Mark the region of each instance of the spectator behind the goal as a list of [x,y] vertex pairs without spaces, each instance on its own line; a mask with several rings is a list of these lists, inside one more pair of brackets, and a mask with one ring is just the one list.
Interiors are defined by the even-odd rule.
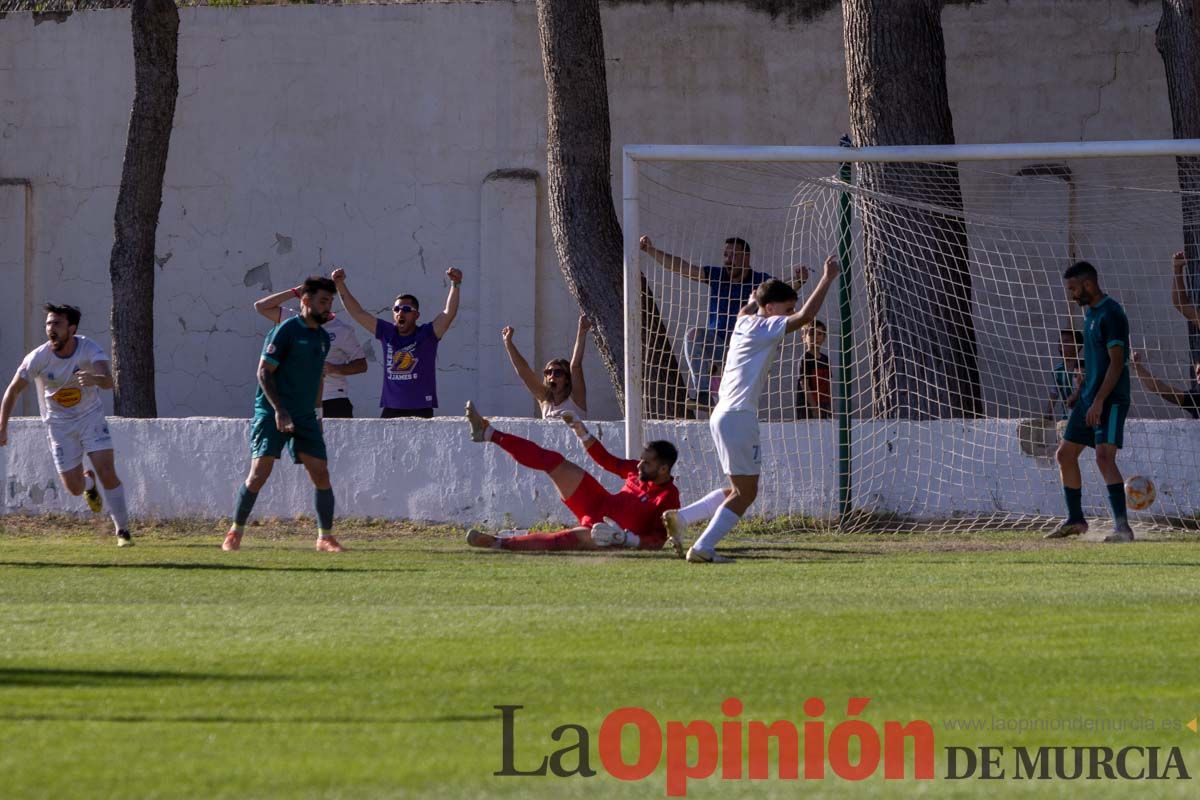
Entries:
[[1061,403],[1061,412],[1057,413],[1059,419],[1068,419],[1071,410],[1078,401],[1083,385],[1083,372],[1084,366],[1079,354],[1085,341],[1082,332],[1063,328],[1060,332],[1060,349],[1061,361],[1053,366],[1053,375],[1055,390],[1050,397],[1049,416],[1056,417],[1056,406]]
[[583,361],[586,345],[586,335],[592,324],[587,315],[580,315],[571,361],[561,358],[551,359],[544,368],[540,381],[512,340],[514,329],[506,325],[501,332],[502,340],[515,371],[538,404],[541,417],[545,419],[562,418],[564,414],[572,414],[578,419],[585,419],[587,411],[586,386],[583,370]]
[[1176,405],[1196,419],[1200,419],[1200,359],[1193,362],[1193,375],[1195,382],[1190,389],[1179,389],[1155,377],[1145,365],[1141,353],[1136,351],[1131,354],[1132,369],[1147,390]]
[[[773,276],[752,269],[750,265],[750,245],[741,238],[731,237],[725,240],[722,267],[698,265],[656,248],[649,236],[641,236],[639,246],[665,269],[688,279],[706,283],[709,291],[708,315],[705,328],[692,328],[687,331],[685,349],[690,375],[689,395],[702,405],[710,405],[722,371],[728,339],[740,310],[750,298],[755,288]],[[792,286],[798,290],[808,278],[808,268],[800,265],[795,271]]]
[[827,336],[827,327],[823,321],[815,320],[812,324],[804,328],[803,333],[804,352],[801,360],[799,376],[796,389],[796,420],[831,418],[832,414],[831,374],[829,357],[821,352]]
[[1186,258],[1185,253],[1181,251],[1175,253],[1172,259],[1173,275],[1172,298],[1173,305],[1188,322],[1189,340],[1192,362],[1200,362],[1200,305],[1197,301],[1200,287],[1193,287],[1197,291],[1189,291],[1185,274]]

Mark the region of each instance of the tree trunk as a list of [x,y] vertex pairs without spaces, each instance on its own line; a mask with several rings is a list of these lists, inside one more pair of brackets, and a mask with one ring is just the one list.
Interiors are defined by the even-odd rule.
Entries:
[[[857,184],[865,191],[858,205],[864,233],[865,276],[869,294],[874,415],[920,419],[973,416],[983,413],[972,307],[972,286],[967,264],[968,250],[957,164],[859,164]],[[945,78],[945,52],[940,18],[941,0],[845,0],[843,7],[851,131],[857,146],[954,144],[954,136]]]
[[[1163,11],[1156,33],[1156,45],[1162,57],[1166,75],[1174,139],[1200,139],[1200,53],[1200,16],[1193,0],[1163,0]],[[1181,192],[1184,243],[1187,260],[1186,274],[1190,299],[1193,304],[1200,306],[1200,157],[1176,157],[1179,187]],[[1192,362],[1200,361],[1200,328],[1188,322]]]
[[[539,32],[548,97],[548,180],[550,213],[555,246],[567,287],[594,325],[599,352],[614,385],[620,405],[624,408],[623,265],[622,231],[613,205],[610,156],[611,138],[599,0],[537,0]],[[642,303],[643,385],[647,389],[647,418],[684,416],[686,390],[655,301],[643,277]]]
[[178,88],[177,60],[179,15],[173,0],[134,0],[131,13],[135,71],[135,90],[114,224],[115,236],[109,265],[113,298],[111,323],[115,413],[119,416],[156,417],[153,312],[156,231]]

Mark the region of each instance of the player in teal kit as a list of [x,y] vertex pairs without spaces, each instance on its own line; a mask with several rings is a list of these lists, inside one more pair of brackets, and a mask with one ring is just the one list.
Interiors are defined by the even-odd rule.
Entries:
[[1081,260],[1071,266],[1063,276],[1069,298],[1084,307],[1084,381],[1078,401],[1072,409],[1056,457],[1060,469],[1068,511],[1067,519],[1045,538],[1061,538],[1084,533],[1089,529],[1082,510],[1082,479],[1078,459],[1085,447],[1095,447],[1097,465],[1106,483],[1114,521],[1112,533],[1104,539],[1107,543],[1133,541],[1133,533],[1127,520],[1124,482],[1116,463],[1116,455],[1123,443],[1123,431],[1130,404],[1129,351],[1129,322],[1120,304],[1100,290],[1096,268]]
[[303,464],[314,485],[318,530],[317,551],[340,553],[343,549],[332,535],[334,497],[330,482],[321,422],[316,412],[319,407],[325,358],[330,348],[330,338],[320,325],[328,321],[336,287],[331,279],[311,276],[304,284],[300,300],[301,313],[274,327],[266,338],[258,369],[258,385],[250,436],[252,462],[249,475],[237,493],[233,523],[222,545],[223,551],[239,550],[244,527],[260,491],[270,475],[275,461],[281,456],[285,443],[289,447],[295,462]]

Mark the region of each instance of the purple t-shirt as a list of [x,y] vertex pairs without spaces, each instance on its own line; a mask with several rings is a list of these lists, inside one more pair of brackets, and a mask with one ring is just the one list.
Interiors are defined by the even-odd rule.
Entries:
[[419,325],[412,335],[400,336],[394,323],[377,318],[375,336],[383,346],[384,379],[380,407],[405,410],[437,408],[436,381],[436,357],[439,341],[431,323]]

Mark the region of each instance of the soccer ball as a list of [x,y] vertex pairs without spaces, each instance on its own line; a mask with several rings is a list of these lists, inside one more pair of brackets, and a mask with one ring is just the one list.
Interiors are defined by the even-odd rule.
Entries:
[[1125,489],[1128,507],[1137,511],[1146,509],[1155,501],[1156,491],[1153,482],[1148,478],[1141,476],[1132,476],[1125,483]]

